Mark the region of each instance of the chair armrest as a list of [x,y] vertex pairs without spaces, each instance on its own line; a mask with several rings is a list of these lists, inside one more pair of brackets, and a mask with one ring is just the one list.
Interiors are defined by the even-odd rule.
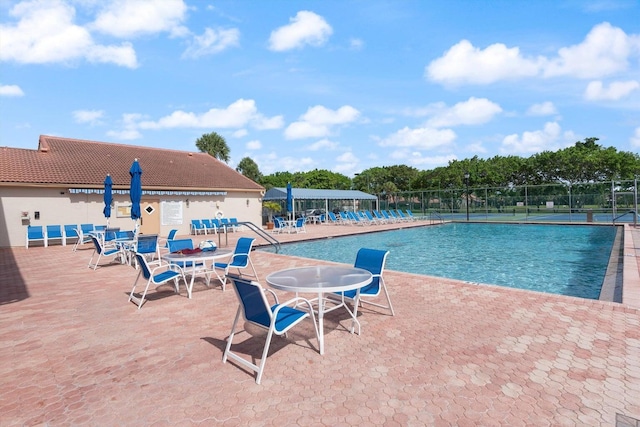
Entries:
[[278,307],[274,310],[274,314],[278,314],[277,313],[282,307],[291,305],[298,306],[298,303],[302,302],[303,303],[307,305],[311,314],[313,314],[313,307],[311,303],[308,299],[301,297],[296,297],[282,303],[278,304]]
[[280,305],[279,302],[278,296],[277,295],[273,290],[265,288],[263,288],[264,292],[272,295],[275,301],[275,304]]

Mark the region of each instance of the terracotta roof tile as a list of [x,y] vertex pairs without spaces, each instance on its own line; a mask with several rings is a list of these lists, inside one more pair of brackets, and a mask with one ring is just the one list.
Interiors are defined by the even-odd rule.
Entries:
[[142,180],[144,189],[181,189],[214,191],[238,189],[260,191],[263,187],[206,153],[160,149],[112,143],[81,140],[41,135],[38,150],[33,150],[5,147],[0,147],[0,184],[58,184],[83,188],[101,188],[107,174],[111,175],[115,188],[128,188],[130,184],[129,170],[133,161],[137,158],[143,171]]

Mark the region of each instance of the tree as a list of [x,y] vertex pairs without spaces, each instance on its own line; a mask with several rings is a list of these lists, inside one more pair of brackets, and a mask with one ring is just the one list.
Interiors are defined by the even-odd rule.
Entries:
[[205,152],[218,159],[226,163],[230,160],[230,150],[224,138],[215,132],[210,132],[212,133],[202,135],[196,142],[196,146],[201,152]]
[[245,158],[241,159],[236,168],[236,170],[245,176],[254,181],[259,183],[262,177],[262,175],[257,164],[256,165],[255,161],[248,157],[243,157]]

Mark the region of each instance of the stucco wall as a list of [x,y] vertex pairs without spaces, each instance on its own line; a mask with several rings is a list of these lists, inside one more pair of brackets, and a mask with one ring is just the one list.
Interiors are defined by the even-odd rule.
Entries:
[[[107,224],[103,213],[104,204],[101,194],[69,194],[68,188],[0,187],[0,247],[17,246],[25,246],[26,225],[57,225],[91,223],[98,225]],[[261,226],[261,204],[260,193],[240,192],[229,192],[224,196],[143,196],[143,200],[155,199],[159,201],[161,207],[163,201],[182,201],[182,225],[161,225],[159,235],[166,236],[172,228],[178,229],[178,235],[185,235],[189,233],[191,219],[214,218],[219,210],[226,217],[235,217],[240,221],[249,221]],[[135,223],[129,218],[117,218],[115,206],[108,224],[128,230],[133,229]],[[127,194],[113,194],[114,205],[130,201]],[[28,212],[29,220],[21,220],[22,212]],[[39,219],[35,218],[35,212],[39,212]]]

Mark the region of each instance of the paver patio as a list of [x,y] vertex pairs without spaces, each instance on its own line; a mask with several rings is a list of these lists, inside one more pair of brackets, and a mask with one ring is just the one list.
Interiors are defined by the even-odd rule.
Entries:
[[[626,425],[640,418],[640,309],[629,305],[573,298],[388,271],[384,274],[397,316],[364,308],[359,315],[363,335],[350,335],[348,315],[339,309],[325,317],[326,355],[320,356],[311,326],[292,330],[288,339],[274,337],[261,386],[255,384],[254,375],[231,363],[220,362],[238,303],[231,288],[223,293],[217,284],[208,289],[200,278],[195,285],[193,299],[187,299],[184,287],[177,296],[169,285],[150,291],[149,300],[141,310],[126,300],[137,273],[133,268],[115,264],[92,271],[86,267],[92,248],[72,252],[70,247],[55,246],[47,248],[0,249],[0,425],[101,425],[171,426],[204,425],[387,425],[485,425]],[[251,255],[262,283],[270,271],[323,262],[256,251]],[[365,227],[311,225],[306,234],[277,236],[283,241],[369,230]],[[264,335],[249,326],[250,334],[237,335],[235,351],[260,358]],[[634,230],[635,260],[640,253],[640,232]],[[230,234],[229,245],[239,236],[247,233]]]

